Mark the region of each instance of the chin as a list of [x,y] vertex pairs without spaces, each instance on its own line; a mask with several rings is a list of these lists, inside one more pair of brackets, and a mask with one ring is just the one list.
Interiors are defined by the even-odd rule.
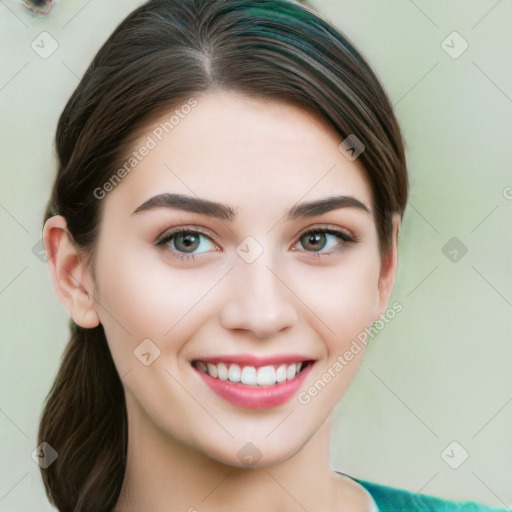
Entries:
[[274,440],[265,439],[265,434],[258,437],[260,440],[248,437],[244,440],[239,437],[235,440],[230,440],[227,445],[219,445],[218,439],[208,447],[204,446],[201,451],[208,457],[222,464],[233,467],[251,469],[258,469],[275,466],[285,462],[294,456],[305,445],[308,440],[306,435],[302,440],[294,439],[290,439],[289,436],[276,436]]

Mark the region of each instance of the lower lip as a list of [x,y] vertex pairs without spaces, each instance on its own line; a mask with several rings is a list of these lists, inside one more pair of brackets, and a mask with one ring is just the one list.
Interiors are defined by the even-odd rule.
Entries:
[[253,409],[265,409],[275,407],[286,403],[298,390],[311,370],[313,363],[310,362],[305,369],[300,372],[296,377],[290,380],[270,386],[253,386],[221,380],[210,376],[198,368],[195,368],[205,382],[215,393],[236,406]]

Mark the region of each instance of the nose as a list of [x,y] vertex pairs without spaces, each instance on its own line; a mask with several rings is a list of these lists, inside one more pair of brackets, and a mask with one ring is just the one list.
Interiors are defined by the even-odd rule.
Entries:
[[262,256],[250,264],[242,260],[237,261],[234,271],[230,272],[227,288],[227,297],[223,304],[220,314],[220,320],[223,327],[232,330],[239,330],[249,332],[260,338],[268,338],[296,324],[298,320],[298,313],[293,301],[294,296],[291,290],[287,287],[285,279],[269,266],[270,261]]

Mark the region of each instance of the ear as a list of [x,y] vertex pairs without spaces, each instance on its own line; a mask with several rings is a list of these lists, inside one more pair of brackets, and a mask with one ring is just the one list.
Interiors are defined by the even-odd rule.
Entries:
[[396,277],[398,261],[398,235],[401,225],[401,217],[399,213],[395,213],[392,217],[392,239],[387,253],[382,260],[378,283],[378,292],[376,300],[375,307],[377,314],[375,321],[379,320],[381,316],[385,313],[392,292]]
[[93,328],[99,325],[99,317],[95,307],[93,296],[93,280],[82,252],[76,245],[71,235],[68,231],[66,220],[61,216],[54,216],[47,220],[43,229],[43,242],[54,288],[60,301],[68,311],[76,324],[84,328]]

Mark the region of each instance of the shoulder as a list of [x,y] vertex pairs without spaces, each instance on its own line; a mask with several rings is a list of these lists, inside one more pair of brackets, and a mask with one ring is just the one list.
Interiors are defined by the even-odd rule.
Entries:
[[408,491],[354,478],[355,481],[365,488],[375,501],[379,512],[414,512],[418,511],[427,512],[505,512],[510,509],[502,508],[496,508],[485,506],[475,502],[467,501],[452,501],[424,494],[419,494]]

